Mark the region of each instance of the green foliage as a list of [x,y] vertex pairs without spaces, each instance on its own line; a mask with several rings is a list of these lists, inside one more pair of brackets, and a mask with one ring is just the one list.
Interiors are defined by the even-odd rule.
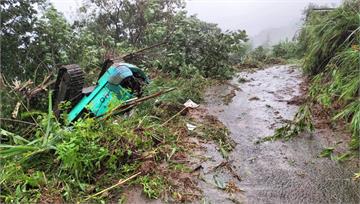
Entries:
[[[59,65],[76,63],[81,65],[88,74],[88,80],[94,81],[100,62],[107,57],[116,57],[166,40],[166,44],[135,56],[132,62],[142,67],[147,67],[149,72],[155,73],[156,77],[144,93],[152,93],[162,88],[177,87],[176,91],[146,102],[140,105],[130,118],[119,117],[101,122],[97,119],[85,117],[68,126],[61,125],[53,115],[51,105],[46,111],[45,104],[52,104],[50,95],[48,103],[40,101],[29,102],[20,94],[14,95],[8,87],[0,89],[1,103],[1,117],[9,117],[17,101],[24,102],[19,115],[25,120],[30,119],[34,127],[15,126],[11,124],[2,126],[1,132],[0,158],[3,164],[0,172],[1,202],[35,203],[44,200],[74,202],[107,186],[114,180],[128,177],[139,169],[142,156],[151,153],[155,162],[167,161],[183,145],[178,141],[184,133],[176,129],[183,125],[184,118],[180,116],[171,121],[169,126],[160,125],[182,108],[185,101],[191,99],[201,103],[204,88],[209,84],[208,78],[229,78],[232,72],[231,56],[240,58],[245,54],[247,37],[245,31],[229,32],[224,33],[216,25],[204,22],[193,16],[188,18],[183,8],[184,2],[180,0],[120,1],[91,0],[81,10],[79,20],[71,24],[50,4],[40,0],[19,1],[15,0],[5,0],[1,2],[2,15],[1,28],[3,33],[2,38],[1,49],[6,51],[1,53],[2,63],[2,73],[10,82],[15,79],[23,81],[31,79],[35,85],[39,84],[48,73],[55,73]],[[151,171],[150,174],[140,177],[139,183],[143,186],[145,193],[151,198],[158,198],[167,184],[165,179]],[[218,137],[210,132],[208,136],[219,144],[224,154],[232,149],[227,140],[227,134],[220,132]],[[31,112],[24,111],[25,105]]]
[[280,57],[284,59],[297,59],[301,57],[301,55],[299,52],[297,42],[285,40],[285,41],[280,42],[272,47],[272,56],[281,58]]
[[[352,133],[352,138],[350,144],[350,148],[354,150],[359,150],[360,134],[360,105],[359,93],[360,87],[359,68],[360,60],[359,56],[360,52],[359,45],[360,36],[359,15],[360,3],[357,1],[345,1],[340,7],[330,11],[315,12],[310,8],[307,12],[307,16],[298,40],[299,49],[305,53],[303,66],[305,73],[309,74],[311,78],[311,83],[309,91],[309,102],[314,102],[319,104],[326,110],[332,114],[334,122],[339,120],[343,120],[348,123],[349,129]],[[305,123],[301,122],[300,124],[295,120],[294,124],[289,124],[277,130],[275,134],[272,138],[283,137],[288,138],[299,133],[304,129],[310,129],[308,117],[304,117]],[[308,110],[301,108],[295,117],[309,115]],[[311,106],[311,103],[306,104]]]
[[251,50],[251,43],[248,41],[247,41],[244,43],[239,44],[240,48],[239,46],[234,52],[233,50],[230,54],[229,62],[230,60],[231,64],[239,64],[244,63],[244,59],[245,60],[247,55]]
[[[101,122],[97,119],[84,117],[68,127],[61,126],[53,116],[50,105],[48,114],[42,113],[36,113],[39,126],[31,136],[25,138],[5,130],[1,130],[2,139],[7,139],[5,144],[0,145],[0,156],[3,165],[0,176],[0,183],[2,190],[2,201],[11,202],[39,202],[43,196],[55,197],[66,202],[72,202],[93,193],[95,187],[97,192],[108,186],[115,179],[125,178],[139,171],[142,155],[153,154],[154,160],[159,162],[167,161],[182,144],[178,140],[182,133],[177,133],[178,128],[183,126],[182,119],[174,119],[168,127],[160,125],[177,112],[177,108],[182,109],[182,103],[188,99],[200,100],[207,81],[202,76],[197,76],[193,79],[185,79],[171,80],[167,77],[159,77],[153,81],[146,91],[151,93],[164,88],[177,86],[176,94],[170,93],[153,100],[148,101],[138,107],[130,118],[119,117]],[[166,180],[156,173],[150,171],[149,175],[142,176],[135,182],[142,185],[145,193],[151,198],[158,198],[167,185]],[[220,143],[222,149],[230,152],[226,143],[227,139],[226,134],[209,130],[207,134]],[[44,193],[44,188],[52,190]],[[48,101],[51,105],[51,95]],[[63,186],[59,190],[57,186]]]
[[[165,103],[169,103],[174,104],[180,106],[184,103],[189,99],[193,100],[194,102],[198,103],[202,102],[203,98],[203,91],[210,83],[210,81],[203,77],[199,74],[194,74],[191,79],[188,79],[180,77],[176,80],[172,80],[167,76],[163,75],[158,77],[154,80],[149,85],[146,90],[146,93],[151,93],[168,88],[174,87],[178,88],[176,90],[164,95],[159,98]],[[145,102],[145,105],[149,103],[149,104],[153,104],[153,101]]]
[[35,84],[39,83],[48,72],[57,65],[72,62],[77,51],[71,46],[75,44],[74,39],[74,34],[69,25],[61,14],[60,14],[50,5],[45,4],[43,0],[33,0],[29,1],[1,1],[2,15],[2,19],[1,23],[2,31],[2,49],[7,51],[2,53],[2,71],[6,77],[11,78],[17,77],[17,79],[24,80],[32,79]]
[[[129,165],[122,166],[127,160],[152,149],[156,143],[154,143],[154,138],[160,139],[164,144],[173,141],[170,133],[165,130],[157,130],[145,128],[141,124],[149,126],[151,123],[143,121],[149,119],[136,116],[121,123],[112,122],[100,123],[92,118],[87,118],[78,121],[71,127],[61,127],[54,119],[50,111],[49,117],[44,117],[40,123],[48,129],[41,128],[34,134],[34,138],[30,138],[26,139],[14,134],[6,132],[3,136],[13,137],[10,144],[2,144],[0,147],[0,156],[3,162],[0,184],[3,190],[4,200],[12,201],[17,197],[23,202],[35,199],[31,202],[36,202],[37,197],[32,193],[40,195],[42,187],[45,183],[38,184],[36,179],[36,175],[42,175],[41,179],[46,177],[52,182],[58,182],[65,186],[69,186],[69,189],[62,189],[66,199],[70,200],[76,196],[76,192],[86,192],[89,186],[97,181],[97,176],[99,172],[107,170],[107,177],[111,176],[111,173],[118,171],[119,167],[122,167],[124,176],[134,172],[137,168],[127,168]],[[146,189],[151,197],[158,195],[152,188],[155,184],[151,181]],[[133,131],[136,127],[145,129],[142,134],[137,134]],[[23,189],[21,195],[17,195],[11,190],[19,188]],[[30,190],[28,185],[32,185]]]
[[[352,149],[359,149],[360,125],[359,126],[360,117],[359,96],[360,82],[358,68],[360,61],[359,55],[360,51],[359,47],[360,33],[359,18],[358,11],[360,7],[359,2],[353,1],[346,1],[341,7],[325,14],[311,14],[303,29],[301,39],[303,44],[306,44],[307,53],[305,55],[304,67],[305,71],[313,75],[312,84],[310,88],[310,98],[320,103],[325,108],[332,110],[335,120],[343,119],[348,122],[353,136],[350,145]],[[337,110],[333,109],[334,104],[338,106]]]
[[86,17],[89,17],[75,23],[80,29],[92,33],[95,42],[99,39],[104,39],[105,35],[115,43],[101,43],[106,50],[102,55],[115,55],[126,50],[134,50],[134,48],[142,48],[166,41],[166,45],[151,50],[151,53],[144,53],[131,60],[132,63],[157,68],[165,72],[179,75],[186,77],[198,73],[205,77],[216,78],[227,78],[231,76],[232,72],[231,62],[229,63],[230,56],[237,55],[240,59],[245,53],[246,47],[244,43],[248,40],[245,31],[230,32],[224,33],[214,24],[207,23],[200,20],[194,16],[187,17],[184,9],[184,2],[180,0],[124,1],[120,4],[102,0],[98,1],[91,1],[90,5],[96,6],[94,10],[89,10],[84,7],[82,10]]
[[[95,0],[90,1],[80,9],[79,19],[71,25],[52,5],[39,0],[30,1],[14,1],[20,6],[13,6],[12,1],[2,1],[2,31],[5,35],[2,39],[2,49],[8,52],[2,52],[2,74],[10,81],[15,78],[23,82],[29,79],[37,86],[49,73],[56,74],[56,68],[64,64],[79,64],[87,73],[87,82],[93,83],[99,71],[99,65],[106,58],[110,57],[117,58],[125,54],[162,42],[166,42],[165,44],[129,58],[129,62],[152,71],[160,71],[183,77],[201,76],[207,78],[218,78],[222,79],[231,77],[233,73],[231,58],[235,56],[240,59],[245,54],[247,37],[244,30],[223,33],[217,25],[204,22],[194,16],[188,17],[184,8],[184,2],[180,0],[123,1],[119,3],[115,1]],[[8,102],[2,105],[8,115],[13,108],[16,100],[26,101],[9,95],[9,91],[2,89],[0,95]],[[43,109],[46,102],[39,99],[32,99],[26,102],[30,108]],[[17,16],[21,16],[20,21],[16,20]]]
[[56,154],[58,155],[58,159],[62,162],[61,167],[64,171],[67,171],[77,179],[86,178],[90,178],[97,171],[101,169],[101,163],[105,157],[109,156],[109,151],[105,147],[101,146],[102,131],[94,119],[87,119],[77,122],[74,126],[70,131],[64,131],[63,138],[61,143],[57,145],[56,150]]
[[262,67],[266,65],[277,64],[284,64],[288,61],[292,59],[298,59],[301,57],[301,53],[299,49],[298,42],[294,41],[284,40],[286,41],[282,41],[275,45],[270,48],[263,46],[256,47],[256,48],[246,53],[246,54],[242,62],[245,65],[256,67]]
[[103,0],[91,0],[79,10],[84,14],[83,18],[76,22],[75,25],[88,28],[90,32],[96,35],[96,37],[105,36],[110,36],[117,43],[124,42],[136,47],[141,47],[144,45],[149,45],[160,42],[163,38],[167,36],[172,26],[172,22],[175,14],[184,7],[184,2],[180,0],[158,0],[142,1],[138,0],[132,1],[128,0],[124,0],[120,2]]
[[358,99],[349,104],[345,107],[336,115],[334,117],[335,120],[340,119],[340,118],[350,122],[350,128],[353,134],[352,133],[352,138],[350,143],[350,147],[354,150],[358,150],[360,147],[360,100],[358,97]]
[[272,50],[269,48],[262,46],[260,46],[251,51],[246,54],[242,63],[246,66],[253,67],[262,67],[266,65],[280,64],[284,64],[285,62],[284,58],[283,58],[279,56],[275,56]]
[[175,21],[175,25],[176,29],[169,38],[169,44],[166,50],[156,57],[156,59],[152,65],[166,72],[170,72],[175,74],[179,74],[186,77],[198,73],[207,78],[229,78],[231,75],[233,70],[229,61],[231,53],[241,53],[244,48],[244,42],[248,41],[245,31],[241,31],[228,33],[222,33],[220,29],[214,24],[205,23],[194,16],[186,17],[184,13],[177,13]]
[[340,52],[349,47],[357,42],[357,38],[359,31],[359,18],[358,14],[359,8],[359,2],[353,1],[349,1],[349,2],[334,10],[327,13],[320,13],[309,11],[308,18],[302,30],[300,37],[300,42],[305,45],[304,70],[308,73],[314,75],[324,71],[330,60]]
[[327,157],[331,158],[334,150],[336,148],[332,147],[328,147],[324,149],[323,150],[319,155],[319,157]]
[[301,106],[298,111],[295,115],[293,120],[282,127],[277,129],[276,130],[274,135],[263,138],[256,143],[258,143],[266,141],[269,141],[277,139],[283,139],[288,140],[301,133],[305,131],[310,132],[314,131],[313,121],[312,123],[311,113],[309,105],[304,104],[306,105]]
[[160,194],[164,191],[165,186],[164,185],[164,181],[162,178],[158,177],[157,177],[144,176],[140,178],[139,182],[143,187],[144,193],[150,198],[155,199],[159,198]]
[[28,49],[35,39],[31,36],[36,32],[35,24],[37,21],[38,10],[35,5],[36,4],[42,5],[45,1],[41,0],[31,0],[27,1],[17,0],[3,0],[1,3],[1,48],[1,61],[2,71],[11,78],[16,76],[20,78],[24,76],[23,71],[27,74],[33,74],[34,68],[29,71],[27,63],[33,54]]
[[253,63],[253,64],[257,62],[264,62],[269,55],[270,51],[269,49],[262,46],[260,46],[256,48],[248,54],[246,60],[245,58],[246,63]]

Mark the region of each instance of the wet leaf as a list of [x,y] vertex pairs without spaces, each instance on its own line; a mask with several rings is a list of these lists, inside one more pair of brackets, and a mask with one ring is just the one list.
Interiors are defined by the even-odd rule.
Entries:
[[360,172],[356,173],[354,173],[353,180],[355,181],[359,181],[360,179]]
[[215,183],[218,188],[223,190],[226,189],[226,185],[224,181],[216,175],[214,175],[213,178]]
[[328,147],[324,149],[319,155],[319,157],[331,157],[332,154],[335,148],[333,147]]

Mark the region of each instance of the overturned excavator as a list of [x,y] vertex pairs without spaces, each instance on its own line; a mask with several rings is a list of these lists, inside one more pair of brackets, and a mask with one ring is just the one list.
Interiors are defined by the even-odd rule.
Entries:
[[[55,116],[59,117],[65,110],[67,114],[65,119],[69,122],[73,122],[85,113],[95,117],[102,117],[114,108],[131,100],[142,96],[143,86],[149,83],[149,79],[141,69],[134,65],[116,61],[108,58],[102,65],[102,69],[97,82],[95,86],[85,87],[85,79],[84,72],[79,65],[74,64],[64,66],[59,69],[58,75],[55,84],[55,88],[53,98],[53,104]],[[70,101],[70,107],[62,108],[60,104],[66,101]]]

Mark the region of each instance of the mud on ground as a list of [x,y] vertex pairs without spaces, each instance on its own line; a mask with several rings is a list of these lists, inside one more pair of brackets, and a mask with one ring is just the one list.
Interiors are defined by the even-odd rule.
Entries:
[[[327,147],[337,146],[337,150],[345,149],[350,137],[343,128],[332,128],[327,125],[321,125],[321,118],[315,118],[315,132],[302,134],[292,140],[285,142],[281,141],[267,142],[256,145],[256,141],[264,137],[272,135],[275,129],[293,118],[299,106],[305,100],[303,95],[306,91],[306,84],[303,77],[296,67],[286,65],[282,66],[275,66],[253,72],[244,72],[230,82],[235,86],[239,86],[241,90],[237,91],[226,84],[215,87],[208,91],[207,106],[209,113],[215,116],[229,128],[231,138],[236,142],[236,146],[226,161],[230,165],[233,172],[229,172],[228,168],[219,168],[215,171],[203,170],[202,182],[199,187],[203,190],[206,201],[213,203],[354,203],[360,203],[360,185],[352,180],[353,173],[359,171],[358,161],[339,163],[327,158],[320,158],[319,154]],[[225,161],[217,155],[214,147],[209,144],[204,155],[211,158],[204,163],[213,166],[220,165]],[[228,195],[220,192],[215,178],[220,178],[224,184],[234,183],[241,191]],[[230,93],[233,97],[225,103],[222,98]],[[234,179],[234,174],[242,179]]]
[[[175,200],[164,197],[165,202],[208,203],[360,203],[360,185],[351,179],[354,172],[359,170],[358,161],[339,163],[327,158],[320,158],[319,154],[327,147],[336,146],[336,151],[344,150],[350,137],[344,130],[326,125],[321,125],[321,118],[316,118],[316,130],[312,133],[304,133],[289,141],[278,141],[255,144],[259,139],[272,135],[276,129],[292,119],[300,105],[304,102],[307,84],[296,66],[281,65],[250,72],[242,72],[231,81],[213,87],[207,92],[206,105],[188,112],[187,115],[197,127],[183,140],[187,150],[180,155],[174,155],[174,160],[182,162],[189,168],[189,172],[161,172],[174,180],[173,184],[178,186],[180,197]],[[138,188],[126,190],[127,203],[164,203],[159,200],[151,201],[145,198]],[[201,131],[203,126],[222,130],[226,127],[229,131],[221,131],[214,133]],[[226,141],[232,151],[224,151],[222,140],[226,137],[230,138]],[[155,171],[164,171],[165,167],[157,166]],[[214,137],[210,140],[207,135]]]

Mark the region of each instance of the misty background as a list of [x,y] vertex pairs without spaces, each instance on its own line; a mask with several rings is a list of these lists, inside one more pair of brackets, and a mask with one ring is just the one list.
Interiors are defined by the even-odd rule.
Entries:
[[[222,30],[233,30],[244,29],[248,33],[252,46],[256,47],[261,45],[270,46],[275,44],[282,40],[290,40],[293,38],[301,24],[304,9],[311,3],[319,5],[324,5],[330,7],[335,7],[341,4],[341,0],[186,0],[186,9],[189,15],[197,15],[199,19],[212,23],[217,23]],[[76,15],[77,10],[82,4],[83,0],[50,0],[59,11],[63,13],[68,20],[72,21]]]

